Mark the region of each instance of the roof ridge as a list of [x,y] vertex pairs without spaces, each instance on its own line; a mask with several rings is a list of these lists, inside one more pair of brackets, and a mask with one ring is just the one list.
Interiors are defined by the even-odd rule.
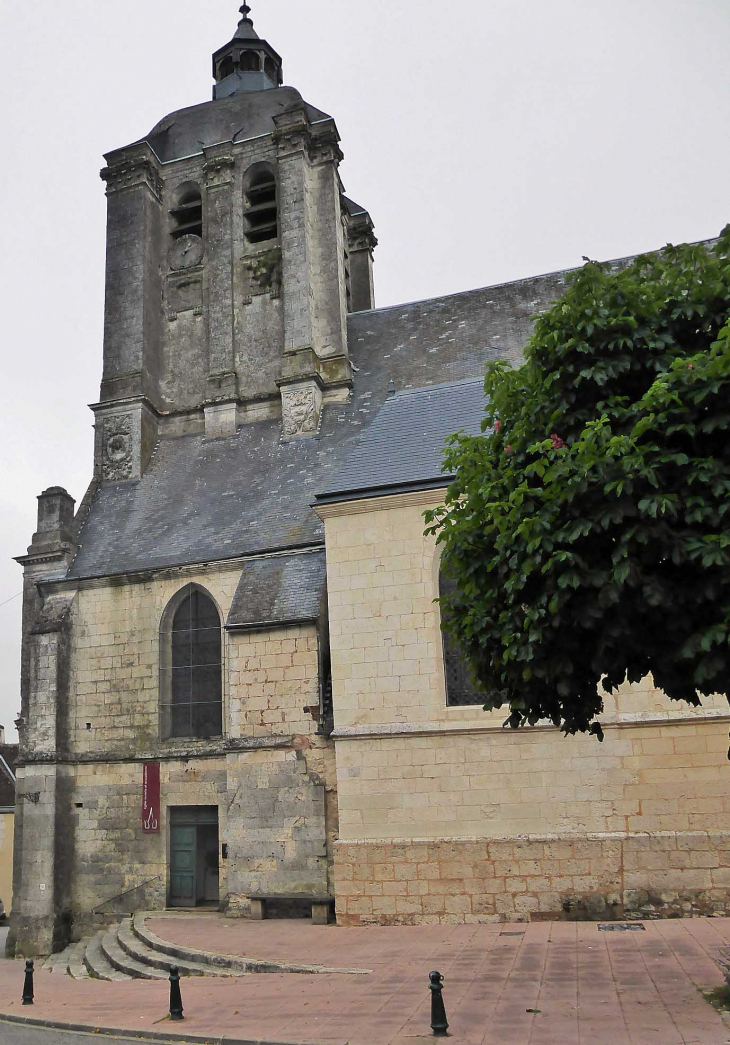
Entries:
[[[470,289],[429,298],[415,299],[411,301],[350,313],[352,316],[383,313],[394,310],[433,303],[473,294],[549,279],[553,277],[565,276],[582,268],[582,264],[557,269],[529,276],[476,287]],[[678,244],[667,243],[660,247],[654,248],[615,258],[608,259],[599,263],[609,265],[619,265],[623,263],[631,262],[641,257],[662,252],[667,248]],[[687,246],[709,245],[718,241],[716,236],[711,238],[688,241]]]

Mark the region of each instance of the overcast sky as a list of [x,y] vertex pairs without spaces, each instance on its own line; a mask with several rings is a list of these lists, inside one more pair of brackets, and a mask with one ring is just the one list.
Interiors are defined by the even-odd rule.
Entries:
[[[284,57],[285,82],[337,119],[345,155],[342,173],[348,194],[371,210],[380,244],[376,256],[376,293],[379,306],[435,296],[580,264],[582,255],[608,260],[674,242],[712,237],[730,220],[730,101],[727,62],[730,46],[730,4],[725,0],[374,0],[251,0],[256,28]],[[0,0],[0,105],[3,161],[0,170],[4,442],[0,530],[0,604],[21,592],[21,569],[11,558],[24,552],[35,528],[36,495],[49,485],[63,485],[80,501],[92,472],[92,416],[86,405],[97,400],[102,358],[105,199],[98,173],[104,152],[140,138],[166,113],[211,97],[211,53],[230,39],[237,25],[239,0]],[[0,719],[12,737],[18,706],[20,599],[0,607]]]

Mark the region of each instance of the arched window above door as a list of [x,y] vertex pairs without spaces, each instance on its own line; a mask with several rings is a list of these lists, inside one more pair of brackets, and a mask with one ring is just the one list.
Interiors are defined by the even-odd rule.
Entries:
[[160,660],[161,668],[160,691],[161,729],[163,738],[185,737],[202,739],[221,735],[223,731],[222,710],[222,644],[220,615],[212,598],[198,586],[191,585],[173,599],[163,618],[160,637]]

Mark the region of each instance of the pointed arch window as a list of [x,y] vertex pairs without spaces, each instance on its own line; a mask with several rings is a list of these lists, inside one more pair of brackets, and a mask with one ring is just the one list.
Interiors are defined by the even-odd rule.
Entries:
[[209,595],[198,587],[190,586],[177,596],[167,608],[161,628],[161,731],[164,738],[185,737],[202,739],[222,735],[222,653],[221,620],[217,607]]
[[[442,637],[447,706],[484,706],[484,694],[478,690],[469,667],[455,639],[445,631],[442,631]],[[439,596],[455,594],[458,590],[455,582],[441,569],[439,576]]]
[[267,164],[249,173],[246,180],[245,198],[246,212],[246,238],[250,244],[258,244],[277,239],[278,233],[278,206],[276,177],[273,171]]

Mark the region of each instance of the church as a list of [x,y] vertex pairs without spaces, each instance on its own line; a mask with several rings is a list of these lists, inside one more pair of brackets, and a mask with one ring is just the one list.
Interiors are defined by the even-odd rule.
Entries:
[[298,915],[345,925],[423,924],[563,918],[639,918],[730,912],[730,798],[725,781],[729,708],[720,698],[698,710],[670,705],[649,679],[606,701],[604,745],[588,737],[566,738],[550,726],[505,731],[502,714],[485,712],[457,651],[442,636],[439,617],[439,548],[424,533],[423,512],[444,499],[441,448],[450,432],[481,430],[484,364],[497,357],[519,363],[534,317],[561,296],[565,272],[396,307],[374,307],[374,225],[366,209],[345,195],[335,119],[283,83],[282,58],[257,34],[245,2],[235,36],[213,55],[213,100],[167,115],[142,139],[108,154],[102,174],[108,202],[103,379],[96,405],[93,479],[79,505],[59,486],[39,496],[37,530],[19,563],[25,570],[11,955],[44,955],[80,939],[124,910],[211,907],[235,916]]

